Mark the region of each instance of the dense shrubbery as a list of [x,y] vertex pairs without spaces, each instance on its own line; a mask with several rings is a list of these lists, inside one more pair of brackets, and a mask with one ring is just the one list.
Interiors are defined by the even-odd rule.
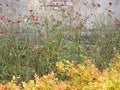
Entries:
[[[29,90],[82,90],[80,89],[87,90],[119,90],[120,86],[120,30],[119,25],[120,21],[116,20],[114,28],[110,26],[106,27],[104,26],[99,26],[91,31],[86,29],[85,22],[87,22],[87,18],[81,19],[81,15],[77,12],[70,13],[70,12],[64,9],[64,5],[63,4],[60,12],[55,11],[60,17],[61,19],[52,18],[50,19],[46,16],[48,15],[42,16],[35,15],[35,12],[32,10],[30,10],[30,15],[22,17],[15,14],[11,13],[4,15],[0,15],[0,82],[1,82],[0,86],[0,90],[18,90],[22,89]],[[77,22],[78,25],[72,26],[72,22]],[[111,17],[107,17],[112,20],[112,15]],[[98,6],[93,9],[99,8]],[[12,78],[13,77],[13,81],[10,81]],[[12,14],[15,17],[11,17]],[[110,14],[110,12],[107,13]],[[8,5],[7,8],[8,10]]]
[[18,83],[18,79],[17,77],[13,77],[12,81],[5,84],[6,85],[1,84],[0,90],[19,90],[23,89],[24,90],[119,90],[120,88],[120,70],[119,72],[120,64],[120,55],[116,55],[114,59],[112,61],[118,60],[117,61],[117,62],[112,64],[109,68],[105,69],[102,71],[98,70],[94,64],[92,63],[90,59],[84,56],[84,62],[82,64],[78,64],[74,62],[67,61],[67,60],[63,62],[57,62],[56,64],[58,72],[57,76],[56,74],[52,72],[49,74],[42,77],[40,77],[37,75],[36,74],[34,75],[35,79],[28,82],[27,83],[23,82],[21,83],[23,84]]

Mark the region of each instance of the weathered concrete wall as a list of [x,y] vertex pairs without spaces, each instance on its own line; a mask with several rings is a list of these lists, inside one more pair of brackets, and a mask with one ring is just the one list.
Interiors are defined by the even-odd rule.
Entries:
[[5,5],[8,4],[9,5],[9,9],[14,11],[15,12],[19,14],[24,15],[28,14],[28,0],[0,0],[0,3],[2,4],[2,8],[3,10],[2,11],[4,14],[5,10]]
[[[73,10],[77,12],[80,12],[83,18],[87,16],[88,18],[84,24],[89,28],[93,27],[94,24],[90,22],[97,22],[99,24],[104,24],[102,23],[108,24],[108,22],[111,23],[113,23],[113,20],[112,19],[108,21],[107,16],[108,18],[108,10],[111,10],[113,14],[113,17],[111,18],[116,18],[120,20],[120,0],[73,0]],[[57,16],[55,12],[50,9],[49,9],[46,11],[44,7],[41,7],[41,5],[50,5],[48,4],[52,1],[60,2],[58,1],[64,1],[62,2],[66,1],[70,2],[70,0],[0,0],[0,3],[4,4],[7,3],[10,5],[10,9],[11,9],[17,13],[23,15],[27,15],[29,13],[29,9],[33,9],[36,13],[40,13],[42,15],[43,13],[50,16]],[[96,8],[92,6],[92,3],[99,4],[100,4],[100,7]],[[110,2],[112,2],[112,5],[111,6],[107,3]],[[49,8],[51,8],[50,6]],[[4,10],[4,7],[3,8]],[[92,14],[94,15],[91,15]]]

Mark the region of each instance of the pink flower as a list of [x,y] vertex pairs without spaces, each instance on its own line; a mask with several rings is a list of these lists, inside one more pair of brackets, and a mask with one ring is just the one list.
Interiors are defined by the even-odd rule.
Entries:
[[2,25],[2,22],[0,22],[0,25]]
[[5,17],[2,15],[0,15],[0,20],[4,20]]
[[50,3],[50,7],[51,7],[55,4],[52,3]]

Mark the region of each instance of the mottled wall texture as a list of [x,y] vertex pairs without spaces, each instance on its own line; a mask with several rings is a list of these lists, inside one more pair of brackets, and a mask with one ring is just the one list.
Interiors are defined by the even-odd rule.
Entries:
[[[31,9],[35,11],[37,13],[41,14],[46,13],[48,15],[55,16],[54,10],[56,10],[59,8],[57,7],[56,6],[51,8],[50,5],[52,4],[59,3],[63,3],[67,6],[65,7],[68,8],[72,7],[72,10],[78,12],[80,12],[83,18],[84,17],[89,16],[88,19],[85,24],[86,24],[88,28],[90,28],[94,25],[90,24],[92,20],[94,23],[94,21],[99,22],[99,24],[103,23],[104,20],[104,24],[106,19],[106,25],[108,21],[107,21],[106,17],[108,17],[108,11],[112,13],[113,17],[111,18],[115,19],[116,18],[120,20],[120,0],[0,0],[0,13],[4,13],[5,9],[4,8],[4,4],[8,3],[10,7],[10,10],[12,10],[19,14],[24,15],[25,15],[29,14],[29,10]],[[93,4],[97,5],[99,7],[94,7]],[[108,22],[114,23],[114,21],[112,20]],[[109,3],[110,1],[112,4],[111,6]]]

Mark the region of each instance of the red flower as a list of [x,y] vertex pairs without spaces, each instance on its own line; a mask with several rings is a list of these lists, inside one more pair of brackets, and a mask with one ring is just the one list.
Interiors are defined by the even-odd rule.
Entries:
[[36,17],[33,15],[30,16],[34,19]]
[[115,55],[115,52],[113,50],[110,54],[111,57]]
[[41,26],[45,26],[45,24],[41,24]]
[[109,2],[110,7],[112,4],[112,2]]
[[23,39],[26,39],[26,36],[24,34]]
[[64,18],[67,18],[67,16],[64,16]]
[[17,23],[19,24],[23,21],[20,20],[18,20]]
[[64,4],[61,4],[61,6],[64,6]]
[[5,17],[2,15],[0,15],[0,20],[4,20]]
[[96,6],[95,3],[93,3],[91,4],[95,7]]
[[39,36],[42,37],[44,36],[44,33],[42,32],[40,32]]
[[50,7],[51,7],[55,4],[52,3],[50,3]]
[[44,48],[46,52],[47,51],[48,53],[49,49],[50,48]]
[[10,4],[6,3],[6,7],[10,6],[8,5]]
[[36,18],[36,21],[38,21],[38,18]]
[[110,10],[108,10],[108,12],[113,12]]
[[58,3],[60,2],[56,2],[56,5],[60,4]]
[[2,22],[0,22],[0,25],[2,25]]
[[91,49],[88,47],[85,49],[88,51]]
[[39,24],[39,22],[37,21],[35,21],[35,24]]
[[97,6],[100,7],[102,6],[98,3]]
[[12,24],[15,24],[15,22],[12,22]]
[[29,10],[29,12],[33,12],[33,10]]
[[63,9],[62,12],[65,12],[67,10]]
[[80,24],[81,28],[82,27],[86,26],[84,24]]
[[79,14],[80,17],[82,14]]
[[76,14],[79,14],[79,12],[76,12]]
[[33,48],[36,46],[32,45],[32,49]]
[[63,51],[61,48],[59,52],[62,53]]
[[6,21],[10,23],[12,21],[10,19],[6,19],[8,20]]

